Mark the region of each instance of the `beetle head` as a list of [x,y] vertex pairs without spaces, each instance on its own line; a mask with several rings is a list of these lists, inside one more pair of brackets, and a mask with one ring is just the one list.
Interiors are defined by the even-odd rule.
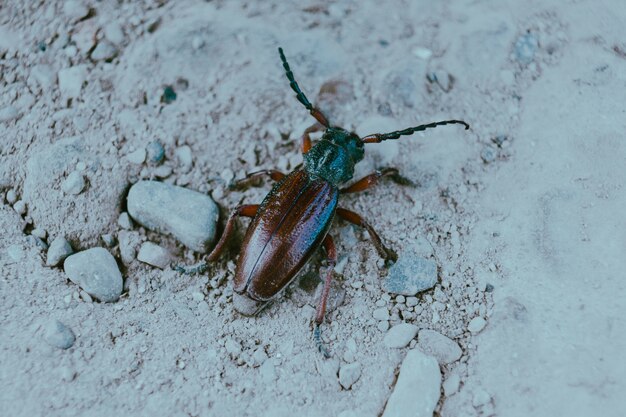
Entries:
[[327,140],[340,147],[344,150],[353,162],[355,164],[364,159],[364,145],[361,139],[355,134],[338,127],[329,127],[324,133],[321,139],[323,140]]

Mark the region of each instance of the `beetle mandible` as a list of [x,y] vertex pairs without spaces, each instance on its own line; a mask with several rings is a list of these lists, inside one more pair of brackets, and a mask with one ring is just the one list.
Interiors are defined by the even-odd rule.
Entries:
[[[281,48],[278,49],[284,70],[297,99],[318,122],[306,129],[301,139],[304,164],[289,174],[274,170],[266,170],[249,174],[242,182],[265,175],[277,182],[260,205],[242,205],[237,207],[229,217],[219,241],[206,259],[211,262],[217,260],[233,230],[235,218],[241,216],[252,218],[245,236],[235,272],[233,301],[235,309],[245,315],[255,315],[272,299],[288,285],[317,249],[323,245],[327,256],[328,268],[325,275],[322,293],[316,309],[314,332],[314,338],[319,350],[327,357],[328,353],[322,345],[320,326],[323,321],[337,254],[332,237],[328,232],[335,214],[349,222],[366,229],[379,254],[387,261],[395,261],[397,257],[393,251],[385,246],[376,232],[359,214],[338,206],[338,195],[363,191],[375,185],[380,178],[389,177],[400,184],[406,182],[394,168],[381,169],[344,188],[339,187],[353,178],[355,164],[364,158],[364,144],[384,142],[427,129],[449,124],[462,124],[469,130],[469,125],[461,120],[446,120],[417,126],[384,134],[371,134],[361,138],[354,133],[330,124],[327,117],[317,108],[311,104],[297,83]],[[320,130],[324,131],[320,141],[313,146],[309,134]]]

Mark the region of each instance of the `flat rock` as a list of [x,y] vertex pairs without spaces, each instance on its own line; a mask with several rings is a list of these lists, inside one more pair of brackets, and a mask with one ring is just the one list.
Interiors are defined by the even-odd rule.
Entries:
[[154,181],[140,181],[131,187],[127,199],[128,212],[135,221],[147,228],[156,232],[169,233],[186,246],[195,251],[203,253],[208,251],[215,237],[217,222],[219,215],[218,207],[211,198],[206,195],[188,189]]
[[391,327],[385,336],[383,341],[386,346],[392,348],[402,348],[408,345],[413,338],[417,335],[418,331],[418,327],[414,325],[407,323],[402,323]]
[[413,296],[420,292],[424,291],[433,287],[437,281],[437,266],[435,262],[415,255],[408,254],[405,256],[401,256],[396,263],[392,265],[386,278],[383,284],[383,288],[390,293],[408,296]]
[[91,54],[91,59],[95,61],[101,61],[99,60],[110,61],[117,56],[118,52],[116,47],[109,41],[103,40],[98,43],[96,47]]
[[383,413],[383,417],[432,417],[436,405],[440,397],[441,373],[436,359],[423,353],[416,348],[408,352],[401,366],[399,375],[396,384]]
[[44,338],[46,342],[51,346],[56,347],[60,349],[67,349],[74,345],[75,340],[75,336],[73,332],[69,327],[57,320],[51,320],[46,326],[44,332]]
[[151,242],[144,242],[141,246],[136,258],[140,261],[159,268],[164,269],[170,265],[171,261],[171,256],[168,250],[162,247]]
[[74,252],[69,242],[63,237],[59,236],[52,241],[48,249],[46,261],[46,266],[57,266],[64,260]]
[[418,342],[418,346],[421,351],[436,358],[440,365],[448,364],[456,361],[462,356],[462,350],[456,342],[441,334],[433,330],[427,329],[419,331]]
[[111,254],[105,249],[100,247],[96,247],[72,255],[67,258],[64,263],[64,269],[70,280],[78,285],[90,295],[104,302],[110,302],[115,301],[121,296],[123,285],[122,276],[115,260]]

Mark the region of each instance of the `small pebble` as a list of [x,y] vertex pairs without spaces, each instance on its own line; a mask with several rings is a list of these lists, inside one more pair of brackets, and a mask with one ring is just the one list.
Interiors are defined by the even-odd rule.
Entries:
[[89,14],[89,8],[82,3],[81,1],[77,0],[69,0],[64,3],[63,7],[63,11],[65,15],[71,19],[71,20],[76,21],[80,20],[85,17]]
[[9,204],[14,204],[18,199],[16,192],[12,189],[10,189],[7,193],[6,195],[6,199]]
[[217,206],[209,196],[188,189],[154,181],[140,181],[131,187],[127,199],[128,212],[133,219],[148,229],[163,233],[170,233],[184,245],[195,251],[204,253],[208,251],[215,237],[219,212]]
[[192,40],[192,48],[196,50],[200,49],[204,44],[204,42],[201,38],[196,36]]
[[341,366],[339,373],[339,382],[343,388],[347,390],[351,388],[353,384],[357,382],[361,375],[361,365],[357,362]]
[[400,257],[398,261],[390,267],[388,275],[383,283],[384,289],[390,293],[408,296],[413,296],[422,291],[432,288],[437,283],[437,266],[434,261],[417,256],[414,254],[407,254]]
[[390,326],[389,321],[385,320],[383,321],[379,321],[377,325],[377,328],[382,332],[386,332],[389,328]]
[[389,320],[390,317],[388,309],[384,307],[383,307],[376,309],[373,313],[373,317],[377,320],[381,320],[381,321],[385,320]]
[[78,285],[83,289],[91,296],[96,298],[103,302],[109,302],[116,301],[120,297],[123,287],[123,283],[122,276],[115,260],[111,254],[105,249],[100,247],[96,247],[72,255],[66,258],[64,264],[64,269],[70,280]]
[[482,149],[480,156],[484,163],[490,163],[496,160],[496,152],[491,146],[487,146]]
[[153,170],[153,175],[158,178],[165,178],[169,177],[172,173],[172,167],[165,165],[161,166],[160,166]]
[[52,320],[45,326],[44,337],[45,341],[51,346],[61,349],[67,349],[73,346],[75,340],[75,336],[73,332],[69,327],[57,320]]
[[26,213],[27,209],[26,203],[22,200],[19,200],[15,202],[13,206],[14,209],[18,214],[23,215]]
[[87,76],[87,66],[85,64],[63,69],[58,72],[59,89],[63,97],[75,98],[79,97],[84,83],[85,83]]
[[148,159],[148,162],[154,165],[157,165],[161,163],[165,157],[165,150],[159,141],[156,140],[149,143],[146,147],[146,151]]
[[111,247],[115,246],[116,240],[114,235],[112,234],[103,234],[101,237],[102,241],[104,242],[107,247]]
[[151,242],[144,242],[141,246],[136,258],[140,261],[159,268],[164,269],[170,265],[171,261],[171,256],[168,250],[162,247]]
[[442,385],[443,387],[445,397],[449,397],[457,393],[460,386],[460,377],[457,373],[452,373],[444,382]]
[[440,365],[445,365],[457,361],[462,356],[462,350],[456,342],[441,334],[433,330],[427,329],[419,331],[418,342],[418,346],[423,352],[436,358]]
[[132,230],[133,228],[132,220],[127,212],[122,212],[118,218],[117,222],[119,226],[126,230]]
[[169,104],[175,101],[177,97],[177,95],[173,87],[171,86],[165,86],[163,94],[161,98],[161,101],[167,104]]
[[430,49],[423,47],[415,47],[412,52],[417,57],[423,60],[427,60],[432,56],[432,52]]
[[66,194],[77,195],[81,193],[85,187],[86,183],[83,175],[78,171],[72,171],[66,178],[63,182],[61,186],[62,191]]
[[515,57],[517,61],[523,65],[528,65],[534,60],[534,56],[536,51],[538,47],[538,43],[537,39],[534,35],[530,33],[526,33],[518,38],[515,43],[514,50]]
[[387,403],[382,417],[432,417],[440,396],[441,382],[441,375],[438,363],[435,358],[426,355],[417,349],[409,350],[401,366],[398,378],[393,391]]
[[17,108],[11,105],[1,108],[0,109],[0,122],[8,122],[12,120],[17,119],[20,115],[20,113]]
[[472,334],[476,334],[483,330],[483,329],[486,325],[486,321],[484,318],[480,317],[476,317],[472,319],[468,325],[468,329]]
[[491,401],[491,397],[488,392],[481,388],[477,388],[474,392],[474,395],[472,401],[472,405],[475,407],[479,407],[484,405],[490,402]]
[[131,163],[138,165],[142,164],[146,159],[146,152],[145,148],[141,148],[129,153],[126,155],[126,159]]
[[124,41],[124,33],[122,28],[119,23],[115,22],[111,22],[104,26],[103,31],[104,29],[104,35],[107,40],[116,45],[121,45]]
[[136,248],[139,244],[142,241],[138,232],[131,232],[123,230],[118,233],[120,256],[122,261],[125,265],[129,265],[135,260],[136,254]]
[[59,236],[52,241],[49,246],[47,254],[46,263],[47,266],[57,266],[69,256],[74,252],[69,242],[63,237]]
[[419,304],[419,300],[417,297],[411,296],[412,297],[407,297],[406,300],[405,305],[406,303],[407,307],[413,307],[418,305]]
[[412,324],[406,323],[402,323],[392,327],[387,333],[384,338],[384,343],[387,347],[392,348],[402,348],[407,346],[413,338],[417,335],[418,331],[418,327]]
[[11,245],[9,245],[6,250],[9,257],[15,262],[19,262],[24,256],[24,252],[23,248],[19,245],[15,244]]
[[192,155],[192,151],[190,147],[185,145],[185,146],[178,147],[175,151],[175,155],[182,169],[186,172],[192,167],[193,161]]
[[101,40],[91,54],[91,59],[95,61],[110,61],[117,56],[118,52],[116,47],[111,43],[105,40]]

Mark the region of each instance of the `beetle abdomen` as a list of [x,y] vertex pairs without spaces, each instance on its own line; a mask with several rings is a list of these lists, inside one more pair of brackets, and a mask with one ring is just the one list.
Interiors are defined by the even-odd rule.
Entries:
[[338,189],[325,181],[311,181],[309,176],[303,169],[292,173],[274,187],[262,203],[246,234],[234,279],[234,290],[241,294],[245,293],[254,300],[263,301],[269,300],[284,288],[293,278],[320,245],[330,227],[337,204],[338,196]]

